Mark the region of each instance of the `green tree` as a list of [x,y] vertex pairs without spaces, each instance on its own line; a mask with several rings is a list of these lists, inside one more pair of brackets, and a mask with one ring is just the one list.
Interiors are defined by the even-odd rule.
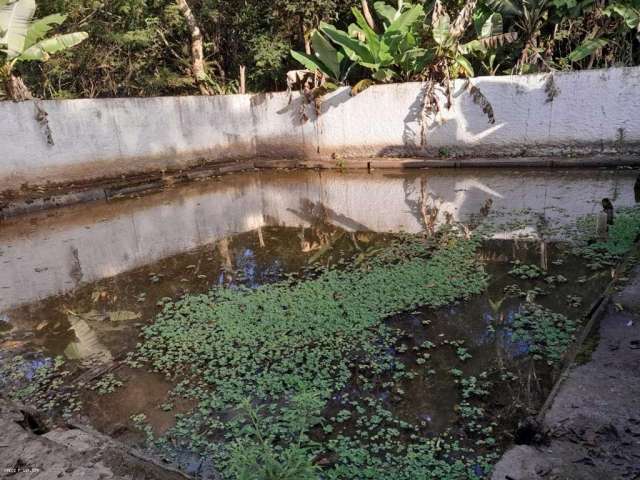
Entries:
[[56,25],[62,24],[66,18],[66,15],[55,14],[33,21],[36,8],[35,0],[0,0],[0,46],[5,57],[0,72],[6,96],[15,101],[30,99],[32,94],[20,78],[14,75],[14,68],[17,63],[31,61],[44,62],[48,60],[52,54],[64,51],[84,41],[88,36],[86,32],[76,32],[44,38]]

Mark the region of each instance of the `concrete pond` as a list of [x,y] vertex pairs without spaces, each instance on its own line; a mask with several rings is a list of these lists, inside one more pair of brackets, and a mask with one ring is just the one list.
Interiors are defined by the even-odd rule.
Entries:
[[[362,171],[280,170],[248,172],[172,186],[145,195],[137,194],[6,218],[0,224],[0,425],[6,434],[0,440],[0,477],[33,469],[28,478],[144,478],[251,478],[251,471],[268,468],[302,479],[488,479],[505,451],[549,443],[549,428],[542,420],[571,364],[587,367],[603,355],[594,322],[606,303],[612,316],[627,308],[633,326],[633,292],[607,303],[611,293],[633,276],[634,241],[640,233],[640,169],[486,169]],[[599,478],[558,476],[557,459],[541,469],[520,464],[517,459],[500,461],[495,478]],[[615,205],[615,220],[606,238],[597,237],[596,224],[603,197]],[[638,364],[632,329],[619,327],[628,366]],[[638,478],[640,461],[630,461],[615,472],[622,478]],[[637,431],[636,417],[620,419],[619,430]],[[608,386],[592,383],[594,391]]]

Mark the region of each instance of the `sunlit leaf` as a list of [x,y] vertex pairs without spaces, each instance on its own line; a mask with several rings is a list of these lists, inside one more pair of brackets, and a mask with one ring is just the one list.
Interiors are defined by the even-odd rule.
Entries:
[[57,14],[53,14],[46,17],[33,21],[30,26],[27,33],[24,48],[26,49],[30,47],[45,36],[53,27],[53,25],[61,25],[67,17],[66,15]]
[[311,71],[318,71],[328,76],[332,76],[331,69],[322,63],[317,57],[301,52],[291,50],[290,53],[293,58],[300,63],[307,69]]
[[437,18],[435,25],[433,27],[433,38],[439,45],[444,46],[448,44],[451,38],[450,29],[450,20],[449,15],[445,14]]
[[568,59],[571,61],[576,62],[581,60],[592,55],[598,50],[602,48],[608,44],[608,40],[603,38],[595,38],[591,39],[588,39],[582,42],[583,43],[579,46],[568,55]]
[[339,79],[340,75],[340,60],[338,54],[338,52],[324,36],[317,31],[315,31],[311,39],[313,49],[315,56],[319,58],[320,62],[330,70],[332,78]]
[[49,54],[60,52],[70,48],[84,41],[89,35],[85,32],[75,32],[72,33],[56,36],[38,42],[23,52],[20,56],[20,60],[31,60],[44,61],[48,59]]
[[380,17],[384,19],[387,25],[389,25],[395,21],[399,15],[399,12],[393,7],[389,5],[383,1],[379,1],[374,3],[373,7],[376,12]]
[[18,57],[24,49],[30,22],[35,12],[36,7],[35,0],[16,0],[7,2],[2,6],[0,6],[0,32],[2,32],[2,37],[0,37],[0,45],[4,46],[10,59]]

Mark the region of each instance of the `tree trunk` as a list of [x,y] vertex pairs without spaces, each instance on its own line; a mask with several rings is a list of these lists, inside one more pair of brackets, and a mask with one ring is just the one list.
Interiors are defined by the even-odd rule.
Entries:
[[213,93],[207,83],[207,77],[203,52],[203,37],[200,29],[191,9],[186,0],[176,0],[178,6],[185,18],[191,35],[192,72],[202,95],[212,95]]
[[301,22],[301,31],[302,39],[304,44],[305,52],[307,55],[311,55],[311,46],[310,35],[309,35],[304,23],[304,19],[302,19]]
[[8,98],[16,102],[19,102],[34,99],[29,89],[24,83],[21,78],[10,73],[3,79],[4,87],[5,91]]
[[246,66],[241,64],[240,69],[240,89],[239,93],[241,94],[245,94],[246,92]]
[[377,32],[377,29],[375,21],[371,13],[367,0],[361,0],[361,3],[363,12],[365,19],[370,27],[375,31]]

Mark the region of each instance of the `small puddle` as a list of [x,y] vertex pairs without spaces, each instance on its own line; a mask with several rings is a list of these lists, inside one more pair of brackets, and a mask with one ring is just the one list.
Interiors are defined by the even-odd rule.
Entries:
[[[432,438],[453,433],[466,440],[465,413],[461,408],[461,382],[482,379],[486,372],[492,372],[490,394],[477,403],[488,412],[497,446],[510,445],[519,419],[536,412],[550,391],[558,371],[533,354],[530,344],[514,336],[514,322],[529,300],[551,311],[579,321],[611,279],[609,269],[591,270],[583,259],[574,256],[567,242],[577,218],[599,211],[600,198],[610,197],[617,208],[635,206],[633,186],[638,172],[630,170],[512,171],[501,170],[447,171],[342,175],[335,172],[264,172],[224,177],[223,182],[203,182],[152,195],[47,212],[5,222],[0,233],[0,359],[5,364],[21,355],[26,381],[32,381],[39,367],[54,365],[55,357],[62,357],[75,378],[92,387],[81,391],[76,413],[87,417],[95,428],[131,444],[139,444],[149,437],[173,436],[177,417],[199,409],[197,400],[174,393],[178,379],[124,364],[128,353],[136,350],[142,327],[152,324],[167,302],[208,291],[214,286],[252,289],[289,279],[300,281],[316,278],[328,269],[345,270],[376,256],[404,235],[437,229],[448,223],[493,225],[492,232],[475,254],[491,278],[485,292],[437,309],[424,307],[390,316],[384,323],[397,338],[387,353],[410,373],[399,380],[384,374],[371,385],[356,368],[346,390],[336,393],[323,410],[333,429],[313,429],[309,435],[320,443],[359,433],[355,418],[338,419],[349,401],[381,405],[395,418],[412,426],[411,434]],[[203,474],[216,468],[174,438],[172,446],[160,450],[191,474]],[[515,265],[536,266],[541,273],[536,279],[512,273]],[[95,387],[101,378],[115,379],[104,382],[105,393]],[[489,444],[476,447],[483,454],[495,448]],[[149,430],[140,435],[141,418]]]

